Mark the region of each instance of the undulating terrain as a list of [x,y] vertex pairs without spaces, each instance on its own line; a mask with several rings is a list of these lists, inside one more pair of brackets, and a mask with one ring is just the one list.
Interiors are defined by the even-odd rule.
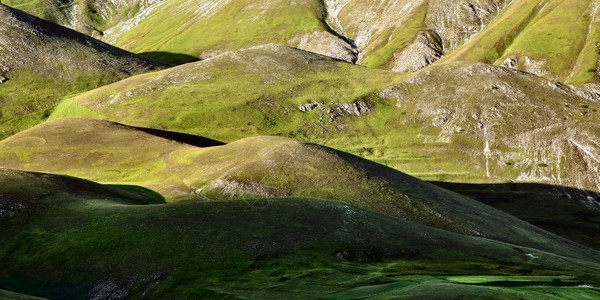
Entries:
[[81,1],[3,0],[0,6],[0,299],[291,299],[596,299],[600,297],[600,116],[598,0],[489,0],[467,1],[417,0],[235,0],[169,0]]

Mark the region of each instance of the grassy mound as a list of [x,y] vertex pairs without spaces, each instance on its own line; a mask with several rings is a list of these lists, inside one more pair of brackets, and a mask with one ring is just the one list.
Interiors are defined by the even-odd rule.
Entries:
[[[138,205],[155,201],[142,195],[136,196],[147,200],[135,202],[100,185],[73,178],[0,169],[0,190],[3,212],[0,216],[0,231],[4,241],[0,246],[0,288],[49,298],[116,297],[224,297],[283,298],[291,293],[312,298],[361,286],[397,282],[416,279],[408,276],[420,274],[439,275],[473,274],[494,275],[538,274],[559,278],[567,272],[583,283],[595,282],[600,266],[575,249],[566,256],[477,237],[455,234],[365,210],[339,202],[308,199],[256,199],[252,201],[222,201],[198,203]],[[472,290],[470,286],[456,286],[455,289]],[[440,281],[430,278],[420,283]],[[581,292],[595,293],[585,289]]]
[[455,63],[434,66],[406,78],[394,73],[335,62],[315,55],[281,46],[270,45],[221,55],[212,59],[167,70],[135,77],[62,101],[51,117],[85,116],[106,119],[131,125],[180,131],[226,141],[231,141],[254,135],[275,135],[291,137],[326,145],[371,159],[427,180],[465,182],[489,182],[526,181],[560,185],[595,191],[598,185],[598,177],[594,175],[596,146],[590,140],[596,133],[597,93],[513,70],[484,64]]
[[[575,249],[587,250],[478,202],[429,184],[390,168],[330,148],[278,137],[259,137],[243,139],[226,145],[202,148],[163,138],[138,129],[103,121],[84,119],[60,119],[45,123],[0,142],[0,163],[7,167],[65,174],[103,182],[144,186],[162,193],[169,202],[231,200],[282,197],[313,197],[341,201],[392,216],[451,231],[506,241],[558,253],[570,253]],[[66,158],[70,164],[63,164]],[[136,152],[135,159],[130,155]]]

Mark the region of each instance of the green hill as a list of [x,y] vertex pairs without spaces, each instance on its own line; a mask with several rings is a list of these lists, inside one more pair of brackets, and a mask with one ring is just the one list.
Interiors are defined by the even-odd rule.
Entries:
[[[284,298],[291,294],[312,298],[339,292],[372,295],[384,292],[420,293],[441,284],[463,293],[477,288],[485,297],[496,298],[520,293],[532,298],[543,289],[552,290],[552,279],[567,286],[595,282],[600,265],[586,254],[584,249],[570,248],[564,257],[552,253],[477,237],[455,234],[335,202],[309,199],[258,199],[252,203],[245,201],[224,201],[177,204],[155,204],[157,199],[139,195],[115,193],[116,189],[69,177],[0,169],[1,216],[0,221],[3,242],[0,246],[0,288],[50,298],[107,298],[223,297]],[[474,279],[413,276],[420,274],[438,275],[475,274],[483,275],[545,275],[549,277],[495,277],[523,282],[519,290],[510,287],[486,288],[484,283],[494,277],[479,276],[476,286],[459,284]],[[560,293],[597,294],[593,289],[566,287]],[[357,286],[372,286],[370,291],[349,290]]]
[[[82,1],[4,0],[0,10],[0,299],[194,299],[199,298],[314,299],[599,299],[600,261],[598,235],[600,216],[599,88],[596,84],[598,65],[597,0],[489,0],[467,1],[423,0],[294,0],[168,0],[86,0]],[[85,33],[134,52],[139,56],[91,38]],[[178,65],[167,70],[160,60]],[[43,20],[11,7],[19,8],[48,20]]]
[[[598,179],[594,172],[596,164],[595,144],[589,138],[596,135],[595,117],[598,113],[596,102],[600,98],[596,92],[563,84],[511,69],[483,64],[457,63],[436,65],[408,77],[402,77],[392,72],[370,69],[334,61],[308,53],[280,46],[271,45],[223,54],[212,59],[167,70],[135,77],[65,100],[55,109],[51,117],[86,116],[111,120],[131,125],[173,130],[228,141],[255,135],[282,135],[322,144],[365,157],[428,180],[463,182],[497,182],[518,181],[547,183],[597,192]],[[589,205],[594,208],[598,203],[590,201]]]
[[597,45],[600,34],[597,29],[598,19],[598,4],[594,1],[582,1],[566,0],[558,1],[518,0],[510,4],[506,11],[470,42],[460,49],[447,57],[447,61],[481,61],[498,64],[504,63],[512,67],[557,80],[575,84],[597,81],[596,66],[599,59]]
[[[262,137],[248,138],[225,145],[202,148],[169,140],[140,130],[108,122],[84,119],[61,119],[45,123],[0,142],[0,163],[7,167],[64,174],[116,184],[141,185],[161,193],[168,202],[231,200],[283,197],[314,197],[345,202],[360,207],[418,223],[451,231],[519,244],[561,254],[572,252],[571,243],[478,202],[424,182],[400,172],[351,155],[320,146],[278,137]],[[70,164],[63,163],[68,158]],[[135,159],[130,155],[136,152]]]
[[453,2],[438,0],[417,1],[413,0],[392,1],[338,0],[319,1],[307,0],[293,2],[254,0],[216,2],[207,0],[158,2],[145,0],[113,1],[85,1],[65,4],[38,0],[8,0],[8,4],[38,16],[98,37],[131,51],[173,63],[181,63],[207,58],[226,51],[246,48],[267,43],[275,43],[295,47],[367,66],[403,72],[414,72],[433,63],[445,56],[444,61],[466,61],[502,64],[556,80],[577,84],[596,82],[596,66],[599,58],[596,43],[600,34],[596,29],[598,10],[595,1],[562,0],[558,1],[536,0]]
[[160,64],[119,49],[69,29],[53,24],[0,4],[0,17],[3,21],[0,25],[0,82],[0,139],[39,123],[48,116],[51,109],[65,96],[90,89],[125,78],[131,75],[161,68]]

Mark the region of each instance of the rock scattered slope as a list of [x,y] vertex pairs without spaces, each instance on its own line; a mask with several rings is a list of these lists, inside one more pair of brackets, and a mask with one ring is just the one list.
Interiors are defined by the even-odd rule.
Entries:
[[324,2],[328,13],[328,23],[339,33],[354,41],[360,53],[359,63],[378,67],[383,66],[400,71],[415,71],[438,60],[444,52],[450,52],[474,36],[503,10],[509,1],[499,0],[473,1],[405,0],[399,1],[385,0],[375,1],[353,0],[329,0]]
[[[598,139],[600,132],[596,122],[600,112],[600,95],[592,91],[563,84],[511,69],[483,64],[456,63],[447,65],[440,65],[419,73],[380,93],[382,97],[397,100],[396,107],[411,113],[412,121],[436,129],[433,139],[449,142],[448,147],[456,147],[462,156],[470,156],[472,162],[484,171],[488,181],[509,180],[524,182],[537,182],[572,187],[591,192],[577,197],[591,208],[600,209],[597,193],[600,189],[600,175],[598,171]],[[565,197],[576,196],[566,193]]]

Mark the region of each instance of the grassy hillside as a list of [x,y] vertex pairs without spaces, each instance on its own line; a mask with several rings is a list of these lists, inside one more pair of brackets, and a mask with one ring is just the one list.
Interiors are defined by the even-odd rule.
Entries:
[[89,0],[65,2],[60,1],[38,0],[4,0],[3,4],[26,12],[53,23],[68,27],[80,32],[111,43],[124,32],[130,29],[164,2],[155,0],[130,0],[126,1],[104,0]]
[[[347,43],[339,49],[326,49],[327,45],[317,45],[322,43],[329,44],[327,40],[338,39],[335,35],[331,34],[323,20],[323,9],[319,1],[305,0],[292,2],[284,1],[246,0],[242,1],[171,1],[162,6],[119,39],[116,45],[137,53],[175,53],[204,58],[224,51],[268,43],[289,44],[293,46],[305,43],[305,48],[333,56],[333,53],[351,47]],[[315,44],[301,41],[308,38],[313,32],[321,32],[313,38],[324,37]],[[325,48],[320,51],[313,49],[310,45]],[[162,58],[155,54],[156,58]]]
[[[157,191],[164,195],[168,202],[231,200],[280,197],[313,197],[341,201],[367,209],[441,229],[515,243],[556,253],[569,253],[573,247],[569,242],[470,199],[447,191],[387,167],[344,153],[320,146],[277,137],[259,137],[240,140],[227,145],[202,148],[169,140],[143,131],[108,122],[83,119],[61,119],[43,124],[0,142],[0,161],[3,166],[24,169],[67,174],[111,183],[142,185]],[[69,159],[69,164],[60,163]],[[135,159],[130,155],[136,153]]]
[[448,56],[447,61],[482,61],[499,64],[508,59],[515,59],[511,64],[515,68],[558,80],[576,84],[596,81],[596,65],[599,58],[596,44],[600,35],[597,29],[598,17],[598,4],[594,1],[577,1],[569,0],[555,1],[522,0],[516,1],[498,18],[480,34],[461,49]]
[[[135,77],[65,100],[54,111],[51,117],[86,116],[107,119],[132,125],[181,131],[224,141],[230,141],[254,135],[275,135],[292,137],[325,145],[365,157],[428,180],[463,182],[488,182],[529,181],[568,186],[583,190],[598,191],[598,179],[594,170],[596,153],[594,139],[597,128],[594,122],[598,110],[596,93],[509,69],[482,64],[455,63],[435,66],[406,78],[393,73],[336,62],[304,52],[279,46],[264,46],[242,51],[226,53],[212,59],[159,72]],[[598,205],[592,201],[588,204],[593,207]]]
[[51,109],[65,96],[90,89],[125,78],[133,74],[159,69],[160,64],[100,42],[72,30],[53,24],[0,4],[0,17],[3,21],[0,25],[0,83],[0,132],[0,139],[39,123],[47,117]]
[[[314,298],[327,294],[329,298],[351,294],[374,295],[383,292],[419,294],[435,286],[450,286],[454,293],[471,293],[474,289],[493,299],[518,293],[533,297],[542,291],[551,292],[559,279],[567,286],[596,282],[600,267],[597,262],[573,257],[586,257],[574,247],[565,256],[481,238],[450,233],[336,202],[308,199],[257,199],[262,205],[239,201],[175,204],[155,204],[157,199],[143,195],[115,193],[115,189],[74,178],[0,169],[1,208],[0,225],[3,242],[0,246],[0,288],[50,298],[123,298],[220,297],[283,298],[292,293],[300,297]],[[484,283],[494,281],[527,282],[518,289],[509,287],[486,288]],[[441,275],[471,274],[484,275],[510,275],[506,277],[425,277],[418,274]],[[577,295],[598,295],[594,289],[579,288],[561,291],[559,295],[568,296],[567,291]],[[517,274],[545,275],[550,277],[510,277]],[[366,286],[358,292],[356,286]]]
[[[449,4],[445,1],[417,1],[413,0],[372,2],[362,0],[340,1],[319,1],[311,0],[295,1],[290,7],[289,2],[256,0],[234,1],[188,1],[176,0],[162,5],[130,31],[126,33],[117,41],[117,45],[137,53],[148,52],[160,59],[160,53],[179,53],[204,58],[219,52],[268,43],[283,44],[350,61],[356,61],[367,66],[405,71],[414,71],[426,66],[438,59],[446,49],[453,50],[491,20],[503,8],[507,1],[479,1],[475,4],[455,3]],[[202,39],[197,39],[198,34],[202,35]]]

